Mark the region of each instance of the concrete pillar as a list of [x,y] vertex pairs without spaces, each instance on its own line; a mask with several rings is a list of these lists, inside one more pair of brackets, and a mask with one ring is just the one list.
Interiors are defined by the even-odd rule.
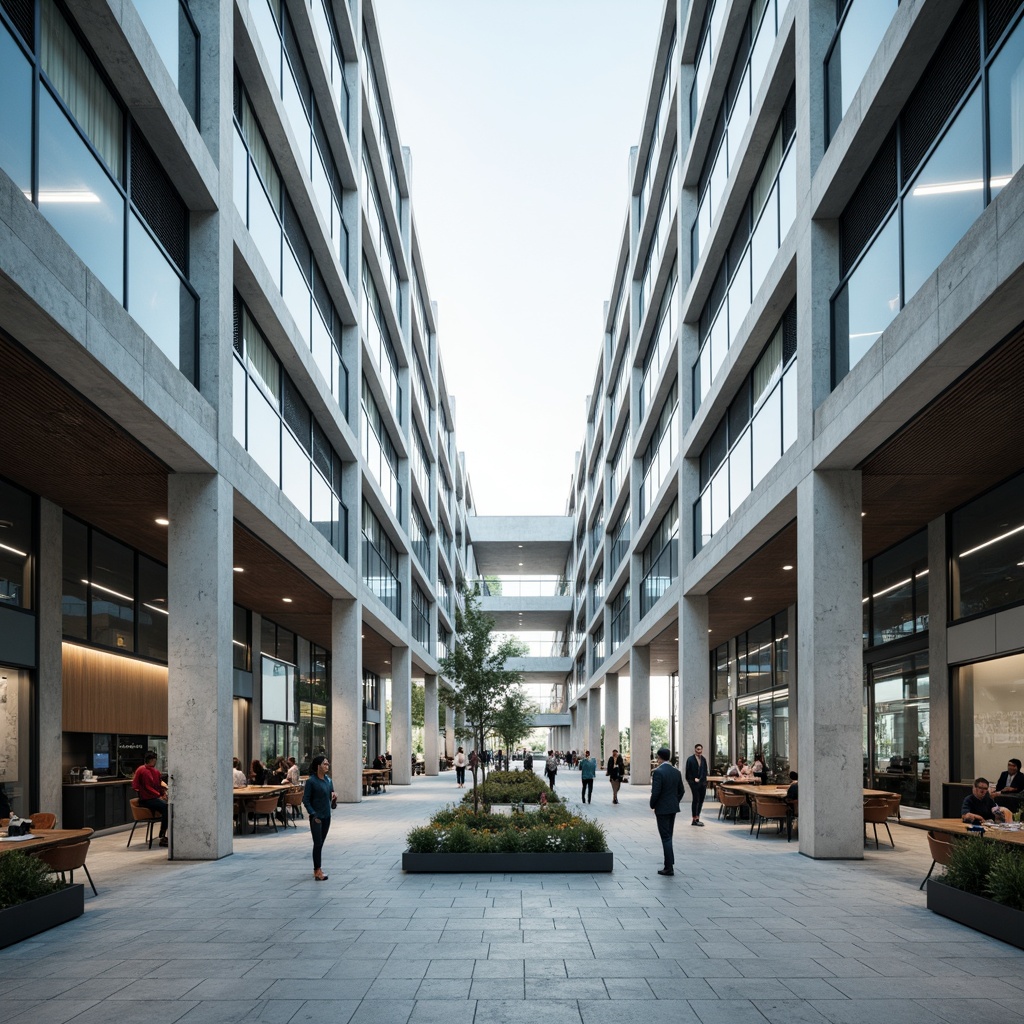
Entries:
[[650,715],[650,646],[633,646],[630,653],[630,736],[631,744],[630,785],[650,785],[651,778],[650,755],[651,738]]
[[569,735],[566,749],[571,750],[577,749],[578,744],[580,713],[580,704],[578,699],[577,702],[570,710],[571,722],[569,729]]
[[262,683],[262,630],[263,616],[255,612],[251,612],[251,665],[253,681],[252,694],[249,703],[249,734],[247,738],[243,737],[243,742],[247,744],[247,749],[243,748],[234,752],[242,762],[242,770],[248,775],[252,759],[261,757]]
[[450,706],[446,706],[445,711],[445,756],[453,759],[457,745],[455,735],[455,712]]
[[863,858],[862,778],[862,567],[861,478],[857,471],[822,471],[810,473],[798,484],[798,616],[799,678],[800,852],[817,859]]
[[942,783],[951,777],[950,702],[951,698],[948,665],[946,618],[946,525],[945,517],[939,517],[928,524],[929,608],[929,708],[930,807],[932,816],[942,816]]
[[363,723],[362,700],[363,671],[362,664],[362,610],[360,601],[337,599],[332,601],[330,693],[331,697],[331,731],[330,754],[332,779],[339,801],[346,803],[359,803],[362,798],[362,735]]
[[426,674],[424,678],[424,750],[425,772],[426,776],[435,776],[439,774],[440,751],[438,689],[438,680],[436,675]]
[[679,750],[681,760],[690,755],[696,742],[705,746],[706,756],[710,756],[710,695],[708,621],[708,597],[703,596],[683,597],[679,606],[679,661],[680,669],[678,678]]
[[168,481],[168,750],[172,825],[169,856],[181,860],[217,859],[232,853],[233,797],[231,775],[232,741],[233,499],[231,487],[223,477],[213,474],[169,474]]
[[602,688],[604,699],[604,720],[605,730],[604,749],[602,753],[603,763],[607,763],[613,749],[619,749],[619,678],[618,673],[607,673]]
[[[41,497],[40,506],[39,560],[37,605],[39,646],[37,668],[38,718],[38,793],[34,807],[25,806],[24,814],[36,809],[57,813],[57,827],[62,827],[62,660],[63,510],[58,506]],[[27,791],[24,799],[28,804],[32,798]]]
[[589,709],[590,701],[589,694],[584,694],[578,699],[576,720],[577,728],[576,742],[574,746],[578,754],[589,745]]
[[406,647],[392,647],[391,727],[390,748],[392,756],[392,785],[410,785],[412,780],[411,757],[411,671],[412,665],[411,650]]
[[601,689],[593,689],[590,694],[588,707],[589,713],[588,741],[586,745],[591,751],[592,756],[600,760],[601,756]]

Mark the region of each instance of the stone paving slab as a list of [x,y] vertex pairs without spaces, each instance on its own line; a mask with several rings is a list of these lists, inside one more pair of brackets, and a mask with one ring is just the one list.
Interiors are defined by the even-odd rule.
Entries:
[[819,862],[800,856],[798,843],[715,819],[712,801],[705,829],[676,829],[676,876],[658,877],[660,843],[643,788],[624,787],[617,807],[602,788],[585,812],[605,825],[617,863],[612,875],[402,875],[399,862],[406,831],[457,795],[450,773],[339,808],[324,853],[328,882],[313,882],[308,829],[235,837],[233,856],[211,863],[167,862],[165,849],[125,848],[123,833],[94,838],[89,864],[100,895],[88,898],[82,919],[0,952],[0,1024],[230,1024],[235,1021],[287,1024],[642,1024],[665,1018],[677,1024],[861,1024],[872,1021],[1024,1023],[1024,953],[927,912],[919,884],[930,864],[924,832],[893,827],[896,849],[867,847],[863,861]]

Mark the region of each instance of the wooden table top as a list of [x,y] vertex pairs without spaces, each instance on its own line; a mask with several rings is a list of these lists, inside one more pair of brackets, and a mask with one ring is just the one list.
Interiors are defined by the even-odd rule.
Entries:
[[[767,784],[767,785],[725,781],[718,783],[733,792],[743,793],[749,796],[763,795],[783,798],[788,790],[788,785]],[[893,793],[886,791],[870,789],[862,789],[863,797],[892,797]]]
[[281,793],[293,789],[290,783],[265,786],[256,786],[250,785],[233,789],[234,798],[243,797],[257,797],[268,796]]
[[85,839],[91,836],[94,830],[90,828],[80,829],[60,829],[38,830],[32,834],[34,838],[26,839],[0,837],[0,855],[18,850],[27,852],[57,846]]
[[[958,818],[914,819],[904,818],[898,823],[905,826],[924,830],[940,832],[962,836],[979,836],[983,833],[969,832],[965,823]],[[991,822],[985,822],[984,838],[1024,846],[1024,829],[1013,831],[1005,831],[993,826]]]

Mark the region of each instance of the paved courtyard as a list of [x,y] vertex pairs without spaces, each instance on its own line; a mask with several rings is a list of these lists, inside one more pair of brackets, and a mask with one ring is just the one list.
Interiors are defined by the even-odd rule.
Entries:
[[[690,828],[687,813],[678,819],[676,877],[658,877],[660,844],[643,789],[626,789],[615,807],[602,777],[589,812],[606,826],[617,864],[613,875],[404,875],[399,868],[405,832],[457,794],[452,772],[338,809],[325,849],[326,884],[312,881],[308,828],[235,838],[235,855],[215,863],[168,863],[165,852],[139,843],[126,850],[124,833],[99,838],[89,853],[99,897],[87,891],[86,914],[76,922],[0,952],[0,1021],[39,1024],[199,1024],[255,1020],[278,1024],[584,1024],[860,1022],[1024,1022],[1024,953],[930,914],[918,886],[930,863],[923,832],[892,825],[897,848],[869,849],[863,862],[815,862],[799,855],[796,843],[715,820],[718,804],[708,802],[705,829]],[[576,796],[578,774],[561,770],[559,791]]]

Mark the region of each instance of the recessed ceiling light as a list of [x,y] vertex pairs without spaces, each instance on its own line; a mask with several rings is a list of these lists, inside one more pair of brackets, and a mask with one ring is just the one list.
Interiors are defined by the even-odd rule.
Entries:
[[785,571],[789,571],[793,569],[792,565],[786,564],[788,565],[783,565],[782,568]]
[[861,515],[862,518],[866,516],[866,512],[862,512]]
[[524,563],[522,562],[520,562],[518,563],[519,567],[523,567]]
[[159,517],[155,519],[156,524],[163,526],[169,526],[169,519],[163,517]]
[[240,566],[234,566],[232,570],[236,573],[240,573],[244,572],[244,568]]
[[523,549],[523,545],[521,544],[519,544],[518,547],[519,549]]
[[752,601],[753,600],[752,596],[746,596],[742,599],[746,602]]
[[284,603],[292,603],[292,599],[288,597],[287,597],[282,598],[282,599]]

